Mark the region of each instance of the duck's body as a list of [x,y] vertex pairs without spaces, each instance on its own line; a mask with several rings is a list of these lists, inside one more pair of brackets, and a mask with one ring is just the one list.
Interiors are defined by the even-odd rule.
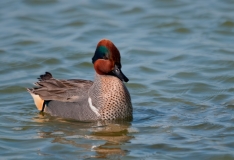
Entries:
[[38,87],[32,89],[28,89],[33,98],[38,110],[42,110],[54,116],[65,118],[69,118],[78,120],[82,121],[99,120],[132,119],[132,107],[130,95],[126,87],[122,81],[128,81],[127,77],[121,72],[120,55],[117,49],[111,41],[104,39],[99,42],[93,59],[94,66],[96,73],[94,82],[86,80],[80,80],[76,79],[70,80],[62,80],[54,79],[48,71],[45,75],[41,75],[39,82],[35,83]]

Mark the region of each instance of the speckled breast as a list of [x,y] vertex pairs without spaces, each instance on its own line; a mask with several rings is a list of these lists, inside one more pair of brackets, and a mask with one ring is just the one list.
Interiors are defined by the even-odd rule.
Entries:
[[89,94],[92,100],[94,106],[98,109],[100,114],[100,118],[103,120],[128,119],[126,118],[131,119],[132,117],[132,109],[131,98],[129,93],[126,87],[122,81],[117,78],[113,76],[105,75],[100,75],[96,74],[95,80],[93,85],[90,90]]

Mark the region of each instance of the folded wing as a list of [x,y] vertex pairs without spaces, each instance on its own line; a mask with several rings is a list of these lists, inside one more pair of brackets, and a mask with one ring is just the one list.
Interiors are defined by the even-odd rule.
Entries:
[[52,100],[66,102],[77,102],[86,97],[87,97],[89,88],[92,86],[93,82],[88,80],[75,79],[65,80],[60,80],[53,78],[51,73],[47,72],[45,74],[40,76],[39,81],[34,84],[38,87],[36,87],[28,90],[31,94],[39,95],[42,100]]

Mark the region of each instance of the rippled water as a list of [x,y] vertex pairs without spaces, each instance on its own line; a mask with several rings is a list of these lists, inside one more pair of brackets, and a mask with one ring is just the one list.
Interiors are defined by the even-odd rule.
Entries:
[[[0,159],[107,159],[211,159],[234,159],[234,39],[234,0],[193,1],[181,0],[136,1],[132,2],[120,1],[79,1],[71,0],[67,1],[55,0],[9,0],[0,2],[0,106]],[[61,119],[47,115],[40,115],[36,109],[32,99],[25,89],[32,86],[38,76],[46,71],[52,72],[55,77],[61,79],[74,78],[93,79],[94,73],[91,61],[97,42],[102,38],[111,39],[119,49],[122,55],[123,72],[131,80],[126,84],[131,94],[134,111],[134,120],[130,122],[109,122],[85,123]]]

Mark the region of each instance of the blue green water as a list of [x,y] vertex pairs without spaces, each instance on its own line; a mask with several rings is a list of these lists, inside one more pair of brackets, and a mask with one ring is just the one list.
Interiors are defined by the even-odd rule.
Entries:
[[[9,0],[0,2],[0,143],[0,159],[174,159],[213,159],[234,159],[234,0],[191,1],[183,0],[131,1],[114,1],[36,0]],[[51,72],[56,78],[63,79],[79,78],[92,80],[95,76],[91,61],[97,42],[103,38],[107,38],[113,41],[120,51],[122,59],[122,71],[131,80],[126,84],[131,94],[134,111],[134,118],[132,122],[92,123],[86,123],[62,119],[48,115],[41,115],[37,110],[30,95],[26,91],[25,87],[32,87],[38,76],[46,71]]]

